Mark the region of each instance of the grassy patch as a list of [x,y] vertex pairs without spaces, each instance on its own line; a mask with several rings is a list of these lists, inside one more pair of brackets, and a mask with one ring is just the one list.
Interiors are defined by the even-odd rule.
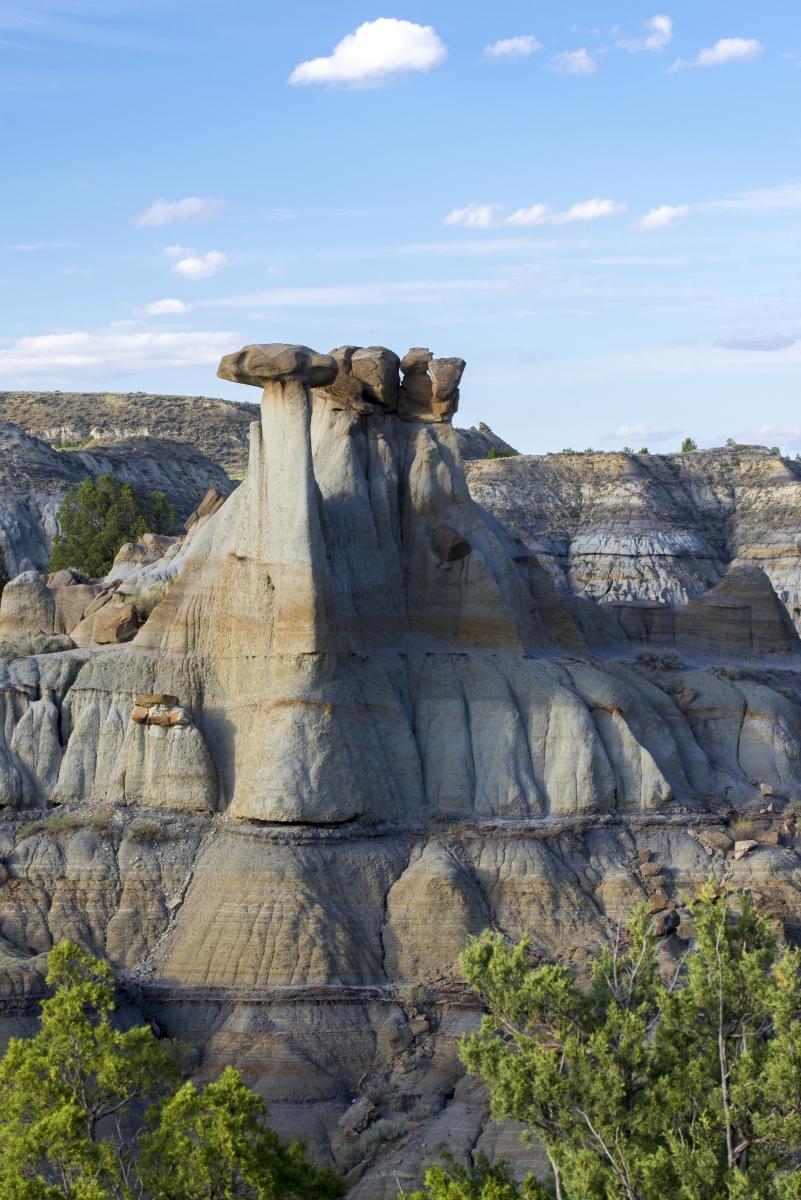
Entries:
[[160,836],[162,833],[162,827],[161,823],[155,820],[143,818],[139,818],[131,822],[126,831],[129,837],[134,840],[141,841],[150,840]]
[[758,830],[758,824],[753,820],[746,817],[740,817],[731,822],[729,826],[729,835],[736,841],[753,840]]

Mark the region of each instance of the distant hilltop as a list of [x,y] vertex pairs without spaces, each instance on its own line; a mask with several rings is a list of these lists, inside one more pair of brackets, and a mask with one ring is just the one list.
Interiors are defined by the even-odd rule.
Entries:
[[[259,404],[202,396],[130,393],[39,391],[0,391],[0,419],[16,424],[27,433],[58,448],[73,449],[91,449],[94,444],[144,438],[172,441],[191,445],[222,468],[233,479],[241,479],[247,468],[249,429],[252,422],[259,419]],[[514,451],[511,446],[493,433],[488,426],[481,424],[478,429],[460,431],[460,448],[465,459],[485,458],[493,453],[503,455]]]
[[192,445],[234,477],[246,470],[249,426],[259,415],[259,404],[233,402],[219,398],[197,396],[132,393],[41,392],[0,391],[0,417],[19,426],[29,434],[58,447],[77,449],[89,448],[95,442],[105,443],[136,438],[166,439]]

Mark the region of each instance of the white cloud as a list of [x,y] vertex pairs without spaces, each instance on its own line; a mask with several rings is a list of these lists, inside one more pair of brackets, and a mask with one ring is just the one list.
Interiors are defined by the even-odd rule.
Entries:
[[526,208],[521,208],[506,216],[501,215],[502,205],[473,203],[463,208],[454,210],[445,217],[445,224],[484,229],[506,226],[510,227],[561,226],[586,222],[619,215],[627,211],[627,205],[609,199],[593,198],[573,205],[565,211],[553,211],[546,204],[536,203]]
[[546,204],[536,203],[528,208],[520,208],[502,220],[502,224],[517,227],[525,227],[545,224],[549,210]]
[[696,59],[689,62],[683,59],[677,59],[669,69],[669,73],[675,73],[687,67],[696,67],[703,68],[719,66],[737,62],[743,63],[756,61],[763,54],[764,46],[756,39],[736,37],[719,39],[713,46],[700,51]]
[[52,378],[59,380],[97,374],[111,376],[130,370],[192,366],[216,363],[222,354],[241,343],[240,333],[226,331],[157,333],[111,326],[101,331],[73,331],[23,337],[8,340],[0,349],[0,378],[11,383],[22,377]]
[[462,208],[452,210],[445,218],[445,225],[462,226],[470,228],[491,228],[496,222],[496,215],[501,206],[497,204],[482,204],[474,202]]
[[575,204],[564,212],[559,212],[552,214],[545,223],[561,225],[592,221],[599,219],[620,215],[627,211],[627,205],[607,199],[595,198]]
[[171,268],[171,272],[192,280],[211,278],[217,275],[227,262],[227,258],[223,253],[212,250],[203,255],[193,254],[178,259]]
[[650,210],[634,223],[634,227],[643,230],[655,230],[669,227],[686,217],[691,211],[690,205],[684,204],[675,206],[663,205]]
[[485,48],[485,57],[489,59],[500,59],[528,57],[542,48],[542,44],[532,35],[522,35],[499,40]]
[[704,49],[700,52],[696,61],[698,66],[707,67],[723,65],[733,62],[751,62],[759,58],[763,51],[763,45],[756,39],[746,39],[737,37],[720,39],[712,48]]
[[631,53],[646,52],[662,53],[673,39],[673,22],[671,17],[663,14],[658,14],[643,23],[646,31],[643,37],[635,39],[623,39],[617,42],[618,47]]
[[182,315],[190,312],[190,306],[179,299],[171,298],[166,298],[146,304],[142,311],[144,315],[151,316],[176,315]]
[[157,199],[145,210],[133,219],[133,224],[137,226],[163,226],[172,222],[200,223],[210,220],[224,211],[226,204],[221,198],[209,197],[188,197],[182,200],[170,202],[164,199]]
[[556,73],[561,74],[584,76],[596,73],[599,66],[586,49],[582,48],[575,51],[561,53],[554,56],[549,63],[550,69]]
[[316,58],[302,63],[295,68],[289,78],[290,85],[341,84],[353,87],[379,86],[392,79],[412,71],[427,71],[444,61],[447,54],[446,48],[433,27],[394,18],[380,18],[364,23],[340,41],[329,56]]

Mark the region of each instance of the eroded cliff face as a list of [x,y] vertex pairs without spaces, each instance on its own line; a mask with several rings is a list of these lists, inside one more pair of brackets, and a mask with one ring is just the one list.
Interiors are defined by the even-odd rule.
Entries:
[[467,476],[473,496],[521,538],[547,568],[559,588],[608,604],[637,601],[679,606],[717,584],[733,562],[751,564],[764,571],[797,626],[801,618],[801,464],[780,458],[761,447],[738,446],[668,456],[616,453],[556,454],[468,463]]
[[[342,1166],[360,1197],[390,1196],[413,1181],[440,1145],[513,1153],[512,1132],[492,1125],[480,1089],[462,1075],[455,1043],[479,1014],[458,978],[455,959],[468,937],[489,925],[515,937],[530,929],[536,952],[581,964],[612,924],[645,898],[659,918],[666,961],[678,953],[690,932],[680,900],[710,873],[753,890],[793,936],[800,908],[794,799],[801,795],[801,679],[798,635],[765,572],[721,556],[711,587],[686,604],[612,610],[553,586],[555,555],[541,565],[519,511],[511,530],[470,497],[452,420],[463,363],[416,349],[401,359],[383,348],[341,348],[330,356],[294,346],[255,346],[222,360],[224,377],[264,387],[260,420],[252,425],[247,480],[192,536],[163,599],[131,643],[13,659],[2,663],[0,966],[7,1031],[31,1022],[49,946],[65,935],[110,958],[163,1029],[196,1045],[201,1076],[232,1060],[268,1098],[278,1128],[308,1137],[316,1152]],[[730,822],[749,813],[748,838]]]

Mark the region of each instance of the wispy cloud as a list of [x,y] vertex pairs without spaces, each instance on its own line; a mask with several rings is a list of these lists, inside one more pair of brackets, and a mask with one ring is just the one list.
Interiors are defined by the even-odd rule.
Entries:
[[734,351],[754,351],[764,353],[778,353],[791,348],[799,342],[798,338],[781,334],[763,334],[744,337],[734,337],[722,340],[718,344],[721,348]]
[[100,331],[71,331],[29,336],[7,340],[0,345],[0,377],[9,384],[20,378],[64,379],[101,374],[111,375],[147,368],[191,367],[216,363],[221,355],[240,343],[240,334],[228,331],[214,331],[165,333],[108,326]]
[[693,213],[701,213],[774,215],[801,213],[801,183],[792,183],[772,187],[753,189],[710,200],[678,205],[661,205],[648,211],[634,223],[633,228],[645,230],[657,230],[671,227]]
[[554,73],[575,76],[585,76],[595,74],[598,69],[598,64],[584,47],[577,50],[556,54],[550,61],[548,66]]
[[53,40],[136,49],[154,49],[158,44],[155,39],[115,27],[113,23],[130,5],[123,0],[26,0],[21,3],[12,1],[0,4],[0,31],[12,33],[21,39]]
[[691,211],[691,206],[687,204],[673,206],[665,204],[652,209],[646,213],[634,223],[634,227],[643,230],[657,230],[667,228],[686,218]]
[[662,53],[672,41],[673,33],[673,22],[671,17],[663,14],[658,14],[644,22],[644,35],[638,38],[620,39],[617,43],[618,47],[632,53],[647,52]]
[[478,229],[486,229],[506,226],[511,227],[564,226],[584,223],[621,215],[627,211],[627,204],[604,198],[593,198],[575,204],[563,211],[555,211],[545,204],[539,203],[518,209],[510,214],[504,216],[501,204],[488,204],[472,203],[462,208],[455,209],[446,215],[443,223],[447,225]]
[[25,243],[9,244],[0,246],[0,252],[5,253],[37,253],[44,252],[55,249],[70,248],[74,248],[77,244],[73,242],[34,242],[32,243]]
[[785,372],[789,369],[795,374],[801,366],[801,338],[783,349],[765,353],[764,349],[743,349],[735,353],[721,346],[664,346],[628,353],[605,355],[565,363],[577,379],[593,380],[603,376],[611,379],[616,376],[635,377],[645,375],[652,379],[660,375],[688,377],[717,376],[742,376],[744,372],[767,378],[766,373]]
[[195,308],[248,309],[365,307],[381,306],[393,303],[439,303],[482,294],[491,294],[513,290],[514,285],[508,281],[494,280],[458,279],[452,280],[395,281],[301,287],[278,288],[200,301]]
[[534,35],[520,35],[514,37],[501,39],[486,47],[484,53],[486,58],[492,60],[500,60],[527,57],[542,49],[542,45]]
[[671,74],[687,68],[709,68],[735,63],[751,63],[759,59],[765,49],[759,40],[751,38],[734,37],[720,39],[711,47],[702,49],[694,60],[677,59],[668,70]]
[[200,223],[205,222],[221,214],[226,209],[226,202],[220,197],[187,197],[177,201],[171,201],[161,198],[154,200],[147,209],[135,216],[132,222],[135,226],[146,227],[158,227],[173,223]]
[[768,423],[760,426],[753,431],[741,435],[738,439],[750,444],[779,445],[785,450],[801,450],[801,424],[788,424]]
[[627,211],[627,205],[610,199],[594,198],[573,205],[565,211],[555,212],[542,205],[536,204],[530,208],[519,209],[508,217],[504,223],[511,226],[551,225],[557,226],[588,222],[621,215]]
[[380,18],[364,23],[337,44],[330,55],[309,60],[298,65],[289,76],[289,83],[295,85],[329,84],[356,87],[375,87],[411,72],[427,71],[443,62],[447,54],[446,47],[433,27],[394,18]]
[[643,422],[640,423],[621,424],[612,432],[605,435],[603,440],[607,442],[637,442],[642,446],[646,441],[656,444],[662,444],[676,439],[681,432],[674,428],[660,429]]
[[801,182],[737,192],[722,198],[700,202],[696,207],[705,211],[755,213],[760,214],[801,212]]

